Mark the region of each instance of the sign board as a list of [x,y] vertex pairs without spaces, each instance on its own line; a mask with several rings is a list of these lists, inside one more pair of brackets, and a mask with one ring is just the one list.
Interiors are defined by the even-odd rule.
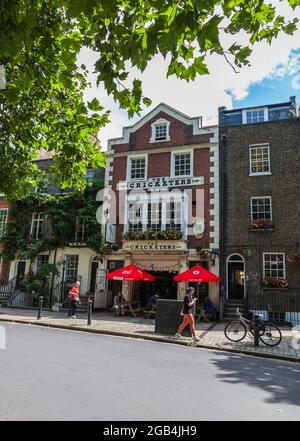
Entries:
[[105,241],[111,243],[115,244],[116,242],[116,225],[112,224],[107,222],[105,228]]
[[105,279],[106,271],[103,269],[98,269],[100,268],[97,269],[96,278],[95,295],[94,300],[94,307],[97,308],[105,308],[107,305],[106,283],[106,277]]
[[141,241],[123,241],[123,250],[130,251],[182,251],[187,250],[187,245],[185,241],[175,240],[169,241],[165,240],[149,241],[139,240]]
[[170,188],[179,187],[191,186],[198,185],[204,185],[204,177],[199,177],[176,178],[166,177],[161,177],[151,178],[147,180],[134,182],[130,181],[122,181],[117,184],[117,189],[120,190],[165,190]]

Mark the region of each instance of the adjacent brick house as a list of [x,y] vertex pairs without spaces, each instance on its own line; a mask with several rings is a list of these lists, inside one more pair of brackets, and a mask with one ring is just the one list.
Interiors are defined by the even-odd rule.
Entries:
[[[218,130],[216,126],[210,127],[202,127],[200,118],[191,118],[165,104],[161,103],[133,126],[124,128],[122,138],[109,140],[105,185],[108,201],[104,206],[104,224],[115,228],[117,236],[110,241],[115,244],[114,251],[106,254],[103,264],[103,275],[108,271],[130,263],[135,263],[140,267],[155,274],[157,281],[153,286],[149,284],[138,288],[142,303],[154,289],[158,290],[161,296],[167,298],[182,298],[185,285],[172,282],[175,275],[198,262],[200,262],[218,275],[219,215]],[[95,306],[111,305],[116,290],[121,287],[109,282],[102,294],[102,300],[96,298]],[[209,287],[203,285],[203,295],[209,294],[218,307],[218,287],[216,283]],[[130,288],[123,285],[124,294],[131,296],[133,292],[125,292]]]
[[289,102],[249,109],[237,109],[228,111],[224,108],[219,108],[219,126],[221,177],[221,273],[223,281],[222,288],[224,299],[237,305],[247,299],[248,309],[262,311],[267,319],[300,324],[300,230],[299,226],[300,208],[300,175],[299,171],[300,155],[300,119],[297,115],[295,100],[292,96]]

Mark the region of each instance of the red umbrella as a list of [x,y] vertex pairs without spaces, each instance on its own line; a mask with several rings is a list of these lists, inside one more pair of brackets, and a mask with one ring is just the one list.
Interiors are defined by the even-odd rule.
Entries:
[[136,266],[133,264],[129,265],[122,268],[111,272],[106,275],[106,278],[110,280],[117,280],[124,281],[122,280],[133,281],[155,281],[156,277],[150,274],[145,271],[140,269]]
[[193,267],[179,274],[174,277],[174,281],[179,282],[187,281],[188,282],[220,282],[220,278],[203,267],[198,264]]

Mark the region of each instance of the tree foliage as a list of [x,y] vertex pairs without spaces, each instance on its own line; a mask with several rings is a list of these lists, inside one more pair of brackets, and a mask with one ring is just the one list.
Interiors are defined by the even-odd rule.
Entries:
[[[84,173],[88,164],[94,167],[103,165],[103,157],[93,136],[109,121],[109,112],[104,109],[96,97],[89,103],[84,102],[83,93],[87,85],[87,67],[77,65],[78,54],[82,47],[90,48],[98,53],[95,69],[98,82],[103,84],[107,92],[132,116],[151,104],[151,99],[143,96],[140,78],[134,78],[130,87],[124,86],[132,66],[143,72],[150,60],[158,53],[169,59],[167,75],[174,75],[188,81],[209,73],[206,60],[209,55],[214,53],[219,55],[234,68],[248,64],[253,45],[261,41],[271,42],[281,31],[291,35],[297,27],[297,18],[289,21],[277,14],[276,7],[261,0],[44,0],[1,0],[0,5],[0,63],[6,68],[7,88],[0,91],[0,192],[5,192],[9,196],[21,196],[40,181],[48,178],[33,162],[41,148],[54,153],[54,164],[50,176],[63,188],[74,186],[79,189],[84,187]],[[237,44],[237,37],[241,32],[247,35],[247,45]],[[295,8],[299,7],[300,0],[285,0],[286,5]],[[229,47],[223,42],[226,35],[231,37]]]
[[[26,198],[12,201],[10,216],[5,232],[0,239],[1,243],[5,245],[4,249],[0,254],[0,258],[12,260],[17,256],[25,260],[29,259],[32,262],[42,252],[66,247],[75,240],[76,221],[83,221],[85,226],[85,246],[97,252],[101,252],[104,246],[103,240],[99,226],[96,219],[97,202],[95,196],[97,191],[103,187],[103,183],[94,183],[88,185],[83,192],[71,192],[64,195],[50,195],[32,194]],[[47,223],[42,236],[38,241],[30,237],[30,228],[33,213],[44,213],[47,217]]]

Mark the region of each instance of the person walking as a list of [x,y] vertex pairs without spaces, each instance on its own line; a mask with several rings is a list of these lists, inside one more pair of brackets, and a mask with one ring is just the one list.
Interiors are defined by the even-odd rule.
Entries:
[[76,311],[77,311],[77,307],[80,302],[79,295],[80,283],[81,282],[77,281],[73,284],[73,286],[69,292],[69,296],[68,294],[69,300],[69,309],[68,316],[72,318],[77,318]]
[[186,294],[184,298],[182,314],[183,314],[183,321],[179,327],[177,332],[175,335],[176,338],[183,338],[181,334],[181,333],[185,327],[189,324],[192,336],[194,341],[199,341],[199,337],[197,335],[196,337],[195,324],[194,315],[195,305],[197,301],[197,297],[194,297],[195,288],[190,287],[186,289]]

